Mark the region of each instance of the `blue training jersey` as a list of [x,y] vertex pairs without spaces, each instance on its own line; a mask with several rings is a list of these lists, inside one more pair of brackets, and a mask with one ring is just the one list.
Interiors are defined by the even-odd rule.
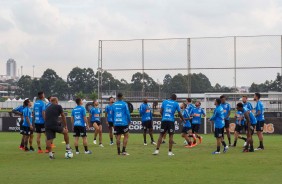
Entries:
[[245,125],[245,119],[244,112],[240,111],[237,111],[236,114],[236,125],[237,125],[241,126],[242,124],[242,126]]
[[141,121],[143,122],[147,121],[151,121],[152,119],[152,111],[150,105],[146,103],[144,103],[140,105],[139,112],[141,117]]
[[186,119],[190,117],[190,115],[187,108],[183,110],[182,109],[182,114],[185,120],[185,124],[182,126],[186,127],[191,128],[191,124],[189,119]]
[[186,108],[189,114],[191,114],[192,111],[195,107],[191,102]]
[[[23,109],[23,117],[24,121],[23,119],[23,125],[21,126],[29,127],[31,124],[32,126],[32,112],[30,108],[26,107]],[[30,125],[28,123],[26,119],[27,118],[28,118],[30,122]]]
[[219,105],[214,109],[213,116],[209,119],[214,122],[215,129],[216,128],[223,128],[225,126],[224,117],[225,119],[224,110],[221,105]]
[[251,111],[245,107],[243,109],[243,113],[247,112],[248,110],[249,114],[250,120],[251,125],[256,125],[257,124],[257,120],[253,113],[251,112],[253,111]]
[[190,114],[192,118],[192,124],[201,124],[202,116],[203,115],[205,115],[205,113],[203,109],[199,107],[197,108],[196,106],[191,112],[191,114]]
[[224,111],[224,114],[225,120],[229,120],[231,118],[227,117],[227,116],[230,111],[231,111],[231,107],[229,103],[228,103],[221,104],[222,107]]
[[82,106],[76,106],[72,111],[72,116],[74,120],[74,126],[78,126],[85,127],[86,125],[86,121],[85,123],[84,118],[86,115],[86,109]]
[[260,111],[260,115],[256,116],[257,121],[264,121],[265,120],[264,115],[264,107],[263,103],[259,100],[256,105],[255,109],[256,111],[256,115],[258,112],[259,111]]
[[43,112],[44,111],[46,110],[46,106],[45,102],[44,102],[41,100],[37,100],[34,104],[33,111],[34,109],[34,123],[37,124],[44,124]]
[[251,111],[253,110],[253,107],[251,103],[249,102],[245,102],[247,103],[243,103],[243,107],[244,107]]
[[112,105],[107,105],[105,109],[105,111],[107,114],[107,120],[108,122],[112,122],[113,124],[113,110]]
[[114,126],[128,126],[131,121],[129,109],[127,103],[121,100],[117,100],[113,105],[113,106]]
[[13,109],[13,111],[16,111],[20,113],[23,113],[23,109],[26,108],[22,105],[20,106],[19,106]]
[[53,103],[49,102],[46,104],[46,109]]
[[89,121],[94,122],[96,122],[94,121],[100,122],[100,117],[102,112],[100,108],[96,107],[92,107],[89,112],[91,116],[91,120]]
[[162,121],[175,122],[175,113],[176,111],[181,112],[180,107],[178,103],[179,102],[177,102],[173,100],[167,100],[163,101],[163,102],[161,107],[163,111],[162,114]]

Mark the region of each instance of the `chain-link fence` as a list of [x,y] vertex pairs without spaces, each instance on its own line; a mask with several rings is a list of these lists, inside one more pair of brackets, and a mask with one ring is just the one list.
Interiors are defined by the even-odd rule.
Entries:
[[[169,97],[170,92],[179,93],[186,93],[188,98],[193,93],[217,92],[214,88],[227,86],[234,92],[238,92],[238,87],[249,86],[253,83],[263,83],[267,80],[275,80],[277,73],[282,73],[282,36],[278,35],[269,35],[267,36],[240,36],[218,37],[192,38],[147,39],[125,40],[100,40],[98,58],[99,98],[101,99],[111,93],[118,91],[122,91],[126,94],[126,98],[133,100],[140,100],[144,97],[149,97],[161,100]],[[111,76],[105,75],[110,73]]]

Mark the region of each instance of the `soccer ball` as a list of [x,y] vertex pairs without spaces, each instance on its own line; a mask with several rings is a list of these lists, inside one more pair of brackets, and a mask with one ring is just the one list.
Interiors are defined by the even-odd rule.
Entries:
[[69,159],[73,158],[73,153],[69,151],[70,152],[66,152],[65,155],[66,160],[67,159]]

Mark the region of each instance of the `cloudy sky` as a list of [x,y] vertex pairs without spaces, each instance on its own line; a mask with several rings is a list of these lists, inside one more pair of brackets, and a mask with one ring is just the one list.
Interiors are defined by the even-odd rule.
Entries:
[[[52,68],[65,79],[70,70],[75,66],[97,68],[98,40],[121,39],[128,39],[186,37],[204,37],[236,35],[282,35],[282,1],[274,0],[229,0],[141,0],[35,0],[0,0],[0,74],[5,74],[5,64],[8,58],[14,58],[20,66],[24,66],[24,74],[32,75],[32,65],[35,65],[35,76],[41,76],[43,71],[48,68]],[[240,66],[281,66],[280,49],[280,36],[255,39],[238,39],[237,58]],[[233,67],[233,38],[219,39],[191,40],[192,67]],[[151,41],[145,42],[145,67],[154,68],[187,67],[186,60],[185,39],[175,41],[165,41],[160,43]],[[125,42],[121,43],[105,43],[105,67],[110,68],[119,67],[114,63],[119,63],[128,68],[140,68],[140,42],[136,41],[132,43]],[[280,69],[274,70],[246,70],[238,72],[238,85],[250,85],[250,81],[262,82],[268,79],[273,79]],[[192,72],[201,72],[206,74],[214,85],[217,82],[229,86],[233,86],[233,70],[218,71],[196,70]],[[163,74],[167,72],[147,72],[157,79],[162,80]],[[124,73],[114,71],[114,75],[118,78],[124,77]],[[167,71],[172,74],[179,73],[174,71]]]

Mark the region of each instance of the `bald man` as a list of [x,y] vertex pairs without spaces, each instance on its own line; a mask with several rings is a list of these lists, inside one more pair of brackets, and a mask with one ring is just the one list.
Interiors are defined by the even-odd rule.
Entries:
[[[66,152],[71,151],[69,143],[68,129],[67,127],[66,118],[65,116],[61,105],[58,105],[58,98],[54,97],[52,97],[51,100],[51,104],[46,110],[46,119],[45,123],[47,142],[47,148],[49,152],[49,157],[52,161],[55,158],[52,151],[52,147],[51,145],[53,141],[56,137],[56,133],[59,133],[64,134],[64,138],[66,143]],[[60,115],[63,123],[63,128],[60,124],[59,121],[59,117]]]

